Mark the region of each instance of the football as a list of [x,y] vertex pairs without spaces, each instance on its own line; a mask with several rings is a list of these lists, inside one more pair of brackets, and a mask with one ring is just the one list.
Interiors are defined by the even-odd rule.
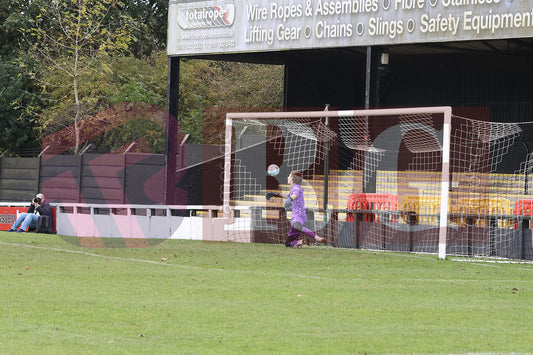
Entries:
[[280,170],[280,168],[275,164],[270,164],[267,170],[268,175],[273,176],[277,176],[279,174]]

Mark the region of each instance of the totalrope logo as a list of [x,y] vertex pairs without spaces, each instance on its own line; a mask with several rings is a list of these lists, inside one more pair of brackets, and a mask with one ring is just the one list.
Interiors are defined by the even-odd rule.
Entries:
[[223,5],[188,7],[179,9],[178,22],[181,28],[186,29],[212,28],[217,27],[225,27],[230,26],[233,24],[235,16],[235,8],[234,4],[227,4]]

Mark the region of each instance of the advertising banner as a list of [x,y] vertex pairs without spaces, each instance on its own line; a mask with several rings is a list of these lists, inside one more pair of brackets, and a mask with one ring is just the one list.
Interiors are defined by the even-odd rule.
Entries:
[[517,0],[273,0],[239,0],[193,1],[171,0],[169,6],[167,52],[169,56],[182,56],[200,54],[277,51],[281,50],[380,45],[517,38],[533,36],[533,5],[531,1]]
[[[28,206],[20,206],[16,207],[8,206],[0,206],[0,230],[5,231],[9,230],[13,224],[20,213],[26,213],[28,210]],[[53,221],[54,233],[56,229],[56,222],[55,224],[56,216],[56,208],[52,208],[52,217]]]
[[19,213],[23,213],[27,212],[28,208],[27,206],[21,207],[6,207],[0,206],[0,230],[6,231],[10,229],[12,225],[15,221]]

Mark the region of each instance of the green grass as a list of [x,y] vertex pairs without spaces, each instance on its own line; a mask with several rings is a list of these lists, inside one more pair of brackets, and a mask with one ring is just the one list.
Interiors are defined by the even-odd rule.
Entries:
[[168,240],[146,248],[81,248],[76,238],[33,234],[15,235],[0,231],[0,353],[5,354],[301,354],[526,353],[533,351],[533,264],[472,263],[438,259],[434,256],[338,249],[319,247],[294,250],[278,245],[222,243]]

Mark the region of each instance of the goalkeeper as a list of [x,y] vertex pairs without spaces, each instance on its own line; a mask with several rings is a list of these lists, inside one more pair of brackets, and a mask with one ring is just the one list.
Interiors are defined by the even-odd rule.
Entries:
[[286,247],[294,247],[298,248],[301,247],[303,241],[300,237],[301,232],[320,243],[326,243],[326,239],[318,236],[312,231],[305,227],[305,224],[307,220],[306,212],[303,189],[301,185],[302,181],[302,172],[292,171],[288,178],[288,182],[291,186],[291,188],[287,198],[285,201],[285,207],[287,210],[292,209],[292,215],[291,226],[285,244]]

